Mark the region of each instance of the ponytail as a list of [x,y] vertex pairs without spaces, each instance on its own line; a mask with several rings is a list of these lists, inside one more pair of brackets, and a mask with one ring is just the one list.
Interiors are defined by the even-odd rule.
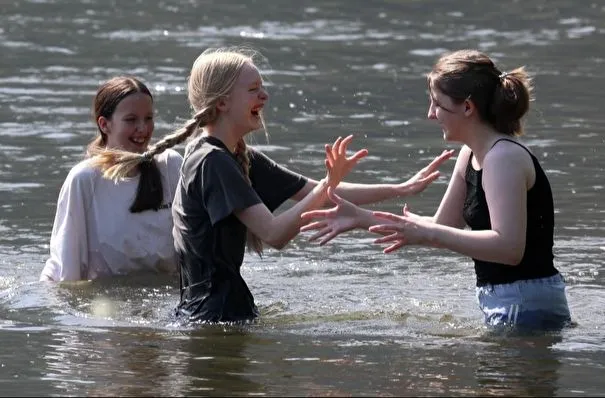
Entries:
[[441,56],[427,77],[430,89],[436,88],[459,104],[470,98],[475,105],[482,120],[488,123],[497,131],[503,134],[514,136],[522,135],[522,117],[528,112],[532,91],[531,80],[522,66],[510,72],[501,72],[487,55],[477,50],[460,50]]
[[494,127],[498,132],[513,136],[519,136],[523,134],[522,117],[528,112],[532,91],[531,80],[523,67],[519,67],[510,72],[504,72],[499,75],[500,83],[496,87],[489,112],[490,112]]

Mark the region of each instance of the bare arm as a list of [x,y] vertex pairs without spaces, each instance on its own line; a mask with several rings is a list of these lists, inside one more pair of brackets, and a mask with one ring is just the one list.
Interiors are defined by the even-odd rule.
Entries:
[[[398,184],[368,184],[341,182],[336,189],[336,194],[348,201],[359,205],[379,202],[385,200],[398,197],[403,197],[419,193],[425,189],[441,175],[438,169],[442,164],[453,156],[454,150],[445,151],[434,159],[426,166],[405,182]],[[307,183],[292,199],[296,200],[300,200],[306,196],[318,182],[310,178]]]
[[370,231],[389,235],[376,239],[376,243],[392,243],[384,252],[391,252],[405,245],[417,244],[445,248],[467,256],[485,261],[514,265],[519,263],[524,253],[526,230],[526,205],[527,189],[533,182],[533,164],[523,149],[503,145],[490,151],[484,162],[483,173],[483,185],[489,210],[492,229],[480,231],[465,230],[441,224],[424,222],[390,214],[376,212],[375,214],[388,220],[390,224],[371,227]]
[[346,157],[346,147],[353,137],[353,135],[344,138],[338,137],[333,145],[326,145],[326,158],[325,162],[327,170],[326,178],[313,185],[312,189],[295,205],[278,216],[274,216],[264,204],[258,204],[234,213],[246,227],[262,240],[276,249],[281,249],[293,238],[297,235],[303,222],[301,216],[303,212],[320,207],[325,201],[327,187],[336,187],[361,158],[367,155],[367,151],[363,150],[359,151],[350,157]]
[[406,205],[402,211],[407,217],[414,218],[420,221],[435,223],[456,228],[464,228],[466,224],[462,216],[462,211],[466,193],[465,173],[471,151],[468,147],[463,146],[458,155],[455,166],[446,191],[436,212],[433,216],[420,216],[410,212]]
[[[323,245],[338,235],[344,232],[355,229],[367,229],[374,225],[384,223],[385,220],[375,216],[373,212],[362,208],[342,198],[335,194],[334,189],[329,188],[327,193],[329,198],[335,206],[329,209],[308,211],[303,213],[301,217],[310,222],[301,228],[301,232],[310,231],[316,232],[308,239],[312,241],[319,240],[319,245]],[[387,223],[391,221],[386,220]]]
[[464,228],[466,224],[462,216],[466,190],[465,174],[471,151],[467,146],[463,146],[459,154],[449,183],[445,193],[437,210],[431,221],[439,224],[456,228]]
[[275,249],[281,249],[292,239],[298,234],[299,230],[303,223],[300,215],[304,212],[319,207],[325,198],[326,189],[328,185],[326,180],[321,180],[305,198],[284,212],[276,216],[262,203],[250,207],[241,211],[235,213],[241,222],[263,241]]

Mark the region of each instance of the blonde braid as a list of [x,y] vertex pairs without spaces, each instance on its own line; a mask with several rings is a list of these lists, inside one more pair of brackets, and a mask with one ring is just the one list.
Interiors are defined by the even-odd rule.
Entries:
[[[245,178],[248,184],[252,185],[251,184],[250,175],[249,177],[250,161],[247,146],[243,138],[241,138],[238,142],[236,146],[235,153],[236,158],[243,169]],[[255,251],[258,255],[262,257],[263,249],[263,244],[262,240],[249,229],[247,231],[247,245],[249,251]]]

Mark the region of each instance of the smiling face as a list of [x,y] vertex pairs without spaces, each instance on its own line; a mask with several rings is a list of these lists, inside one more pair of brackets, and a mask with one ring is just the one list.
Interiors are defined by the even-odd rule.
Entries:
[[116,148],[138,153],[143,153],[147,148],[152,136],[154,128],[153,107],[153,100],[148,94],[141,92],[135,92],[125,97],[119,102],[114,111],[109,118],[100,115],[97,120],[98,127],[106,137],[106,148]]
[[262,110],[269,96],[263,84],[262,78],[257,68],[252,63],[246,63],[239,74],[231,91],[222,105],[222,111],[230,118],[232,125],[244,134],[251,131],[259,129],[263,127],[262,114]]

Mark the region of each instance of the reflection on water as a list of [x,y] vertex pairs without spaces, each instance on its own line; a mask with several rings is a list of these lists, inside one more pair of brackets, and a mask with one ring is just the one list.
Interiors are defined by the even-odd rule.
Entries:
[[170,332],[124,329],[112,330],[111,336],[100,331],[76,329],[54,331],[35,364],[28,372],[31,376],[40,371],[40,380],[48,382],[54,394],[121,395],[307,395],[461,395],[554,396],[566,376],[559,354],[551,348],[562,336],[483,338],[436,343],[424,345],[391,339],[370,340],[354,336],[346,338],[323,336],[293,338],[287,335],[259,335],[248,330],[213,328],[188,332]]
[[[4,54],[0,77],[0,309],[0,377],[5,395],[518,395],[603,395],[605,297],[604,293],[605,211],[601,203],[605,162],[600,153],[605,125],[598,88],[605,85],[602,50],[605,8],[596,2],[579,5],[563,0],[465,4],[439,0],[401,2],[392,0],[301,2],[195,2],[180,0],[147,3],[123,2],[34,0],[1,3],[0,44]],[[135,275],[114,280],[51,285],[36,282],[46,257],[58,191],[69,169],[83,157],[84,148],[95,132],[89,117],[92,97],[99,82],[117,74],[133,73],[149,84],[155,96],[157,137],[171,130],[188,116],[185,88],[188,68],[203,47],[246,44],[261,50],[271,100],[266,109],[270,142],[259,133],[252,140],[279,162],[316,179],[323,174],[323,144],[342,134],[355,133],[354,148],[368,147],[370,154],[351,174],[352,181],[401,182],[447,146],[437,125],[427,120],[426,72],[442,50],[472,47],[488,51],[505,70],[524,64],[534,76],[536,100],[526,123],[527,140],[548,174],[556,197],[555,261],[567,280],[570,307],[577,326],[554,336],[494,336],[485,332],[475,301],[472,262],[446,251],[410,248],[385,257],[366,234],[356,232],[338,238],[328,247],[318,247],[299,237],[283,252],[268,251],[264,259],[248,256],[243,271],[263,315],[259,322],[245,329],[215,328],[183,330],[169,326],[178,295],[176,278]],[[437,206],[454,163],[443,168],[443,178],[417,197],[404,199],[419,214],[430,214]],[[403,199],[370,207],[400,212]]]
[[[79,394],[84,391],[91,395],[112,396],[135,395],[184,395],[189,394],[216,395],[251,394],[262,391],[262,385],[246,378],[246,370],[250,361],[245,355],[244,350],[253,336],[244,332],[217,330],[203,330],[188,334],[172,334],[150,330],[133,333],[131,329],[117,329],[111,335],[70,330],[53,333],[53,344],[49,345],[50,350],[44,357],[47,363],[44,379],[50,381],[59,394]],[[262,339],[256,338],[257,343],[263,344]],[[94,375],[92,381],[88,375]]]

